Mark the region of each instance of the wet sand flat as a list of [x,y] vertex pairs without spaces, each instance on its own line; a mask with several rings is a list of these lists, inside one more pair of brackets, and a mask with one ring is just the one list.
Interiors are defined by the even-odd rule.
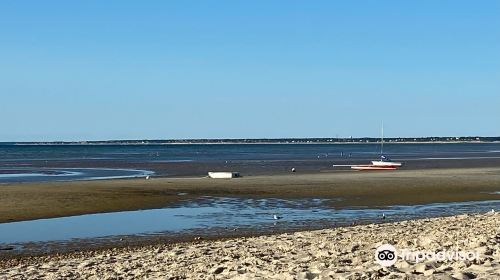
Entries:
[[[95,252],[86,252],[0,262],[0,278],[11,279],[212,279],[500,279],[500,214],[496,213],[464,215],[381,224],[377,224],[245,238],[245,237],[222,240],[160,245],[131,248],[113,249]],[[475,256],[471,259],[432,260],[425,258],[419,261],[398,258],[394,265],[385,268],[375,262],[375,249],[383,244],[395,245],[397,251],[405,250],[435,253],[446,251],[473,252]]]
[[[459,169],[438,169],[404,170],[385,172],[331,172],[325,173],[251,176],[228,180],[220,180],[205,178],[164,178],[92,181],[41,183],[11,184],[0,185],[0,222],[5,222],[84,214],[167,207],[188,199],[203,196],[267,197],[286,198],[336,198],[335,207],[365,206],[371,207],[401,204],[424,204],[428,203],[474,201],[500,199],[500,168],[461,168]],[[179,193],[188,193],[180,197]]]

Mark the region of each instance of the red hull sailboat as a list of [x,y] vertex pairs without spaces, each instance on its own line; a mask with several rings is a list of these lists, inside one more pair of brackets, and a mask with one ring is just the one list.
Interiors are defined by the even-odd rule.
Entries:
[[351,169],[358,170],[395,170],[400,167],[401,167],[402,163],[400,162],[394,162],[390,160],[390,159],[383,155],[384,135],[383,125],[382,123],[381,136],[381,141],[380,160],[375,161],[371,161],[371,164],[365,165],[353,165],[352,164]]

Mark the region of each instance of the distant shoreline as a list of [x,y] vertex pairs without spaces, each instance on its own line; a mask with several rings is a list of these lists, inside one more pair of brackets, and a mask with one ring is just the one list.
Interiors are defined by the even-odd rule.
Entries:
[[[302,143],[304,142],[297,143],[275,142],[241,143],[243,142],[225,142],[221,143],[217,142],[209,142],[205,143],[193,142],[175,142],[171,143],[84,143],[26,143],[4,144],[0,144],[1,145],[26,146],[44,146],[42,145],[51,146],[81,146],[85,145],[90,146],[105,146],[109,145],[138,146],[145,145],[143,146],[152,145],[271,145],[269,144],[276,145],[357,145],[355,144],[361,145],[380,144],[380,142],[324,142]],[[437,142],[384,142],[384,145],[393,144],[404,144],[408,145],[417,144],[489,144],[487,143],[496,144],[500,144],[500,141],[490,141],[492,142],[485,141],[477,142],[479,141],[472,142],[464,141],[448,142],[441,141]]]
[[[178,145],[185,145],[200,144],[204,145],[227,144],[337,144],[376,144],[381,143],[380,138],[365,137],[363,138],[284,138],[268,139],[264,138],[256,139],[183,139],[161,140],[120,140],[86,141],[48,141],[26,142],[0,142],[0,145],[91,145],[169,145],[173,144]],[[473,144],[494,143],[500,143],[500,137],[429,137],[411,138],[385,138],[383,143],[390,144],[452,144],[469,143]]]

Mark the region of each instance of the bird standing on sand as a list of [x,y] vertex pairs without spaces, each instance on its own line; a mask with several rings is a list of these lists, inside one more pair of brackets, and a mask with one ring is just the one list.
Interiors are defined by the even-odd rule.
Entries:
[[146,180],[149,180],[150,178],[149,174],[148,176],[145,177]]

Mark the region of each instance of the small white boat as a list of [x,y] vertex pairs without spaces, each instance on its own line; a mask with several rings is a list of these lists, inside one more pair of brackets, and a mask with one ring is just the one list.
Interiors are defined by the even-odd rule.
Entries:
[[216,179],[228,179],[240,177],[240,173],[236,172],[208,172],[208,176],[211,178]]
[[378,161],[373,161],[371,162],[373,166],[382,167],[401,167],[402,163],[400,162],[394,162],[389,159],[386,157],[382,155],[380,160]]

